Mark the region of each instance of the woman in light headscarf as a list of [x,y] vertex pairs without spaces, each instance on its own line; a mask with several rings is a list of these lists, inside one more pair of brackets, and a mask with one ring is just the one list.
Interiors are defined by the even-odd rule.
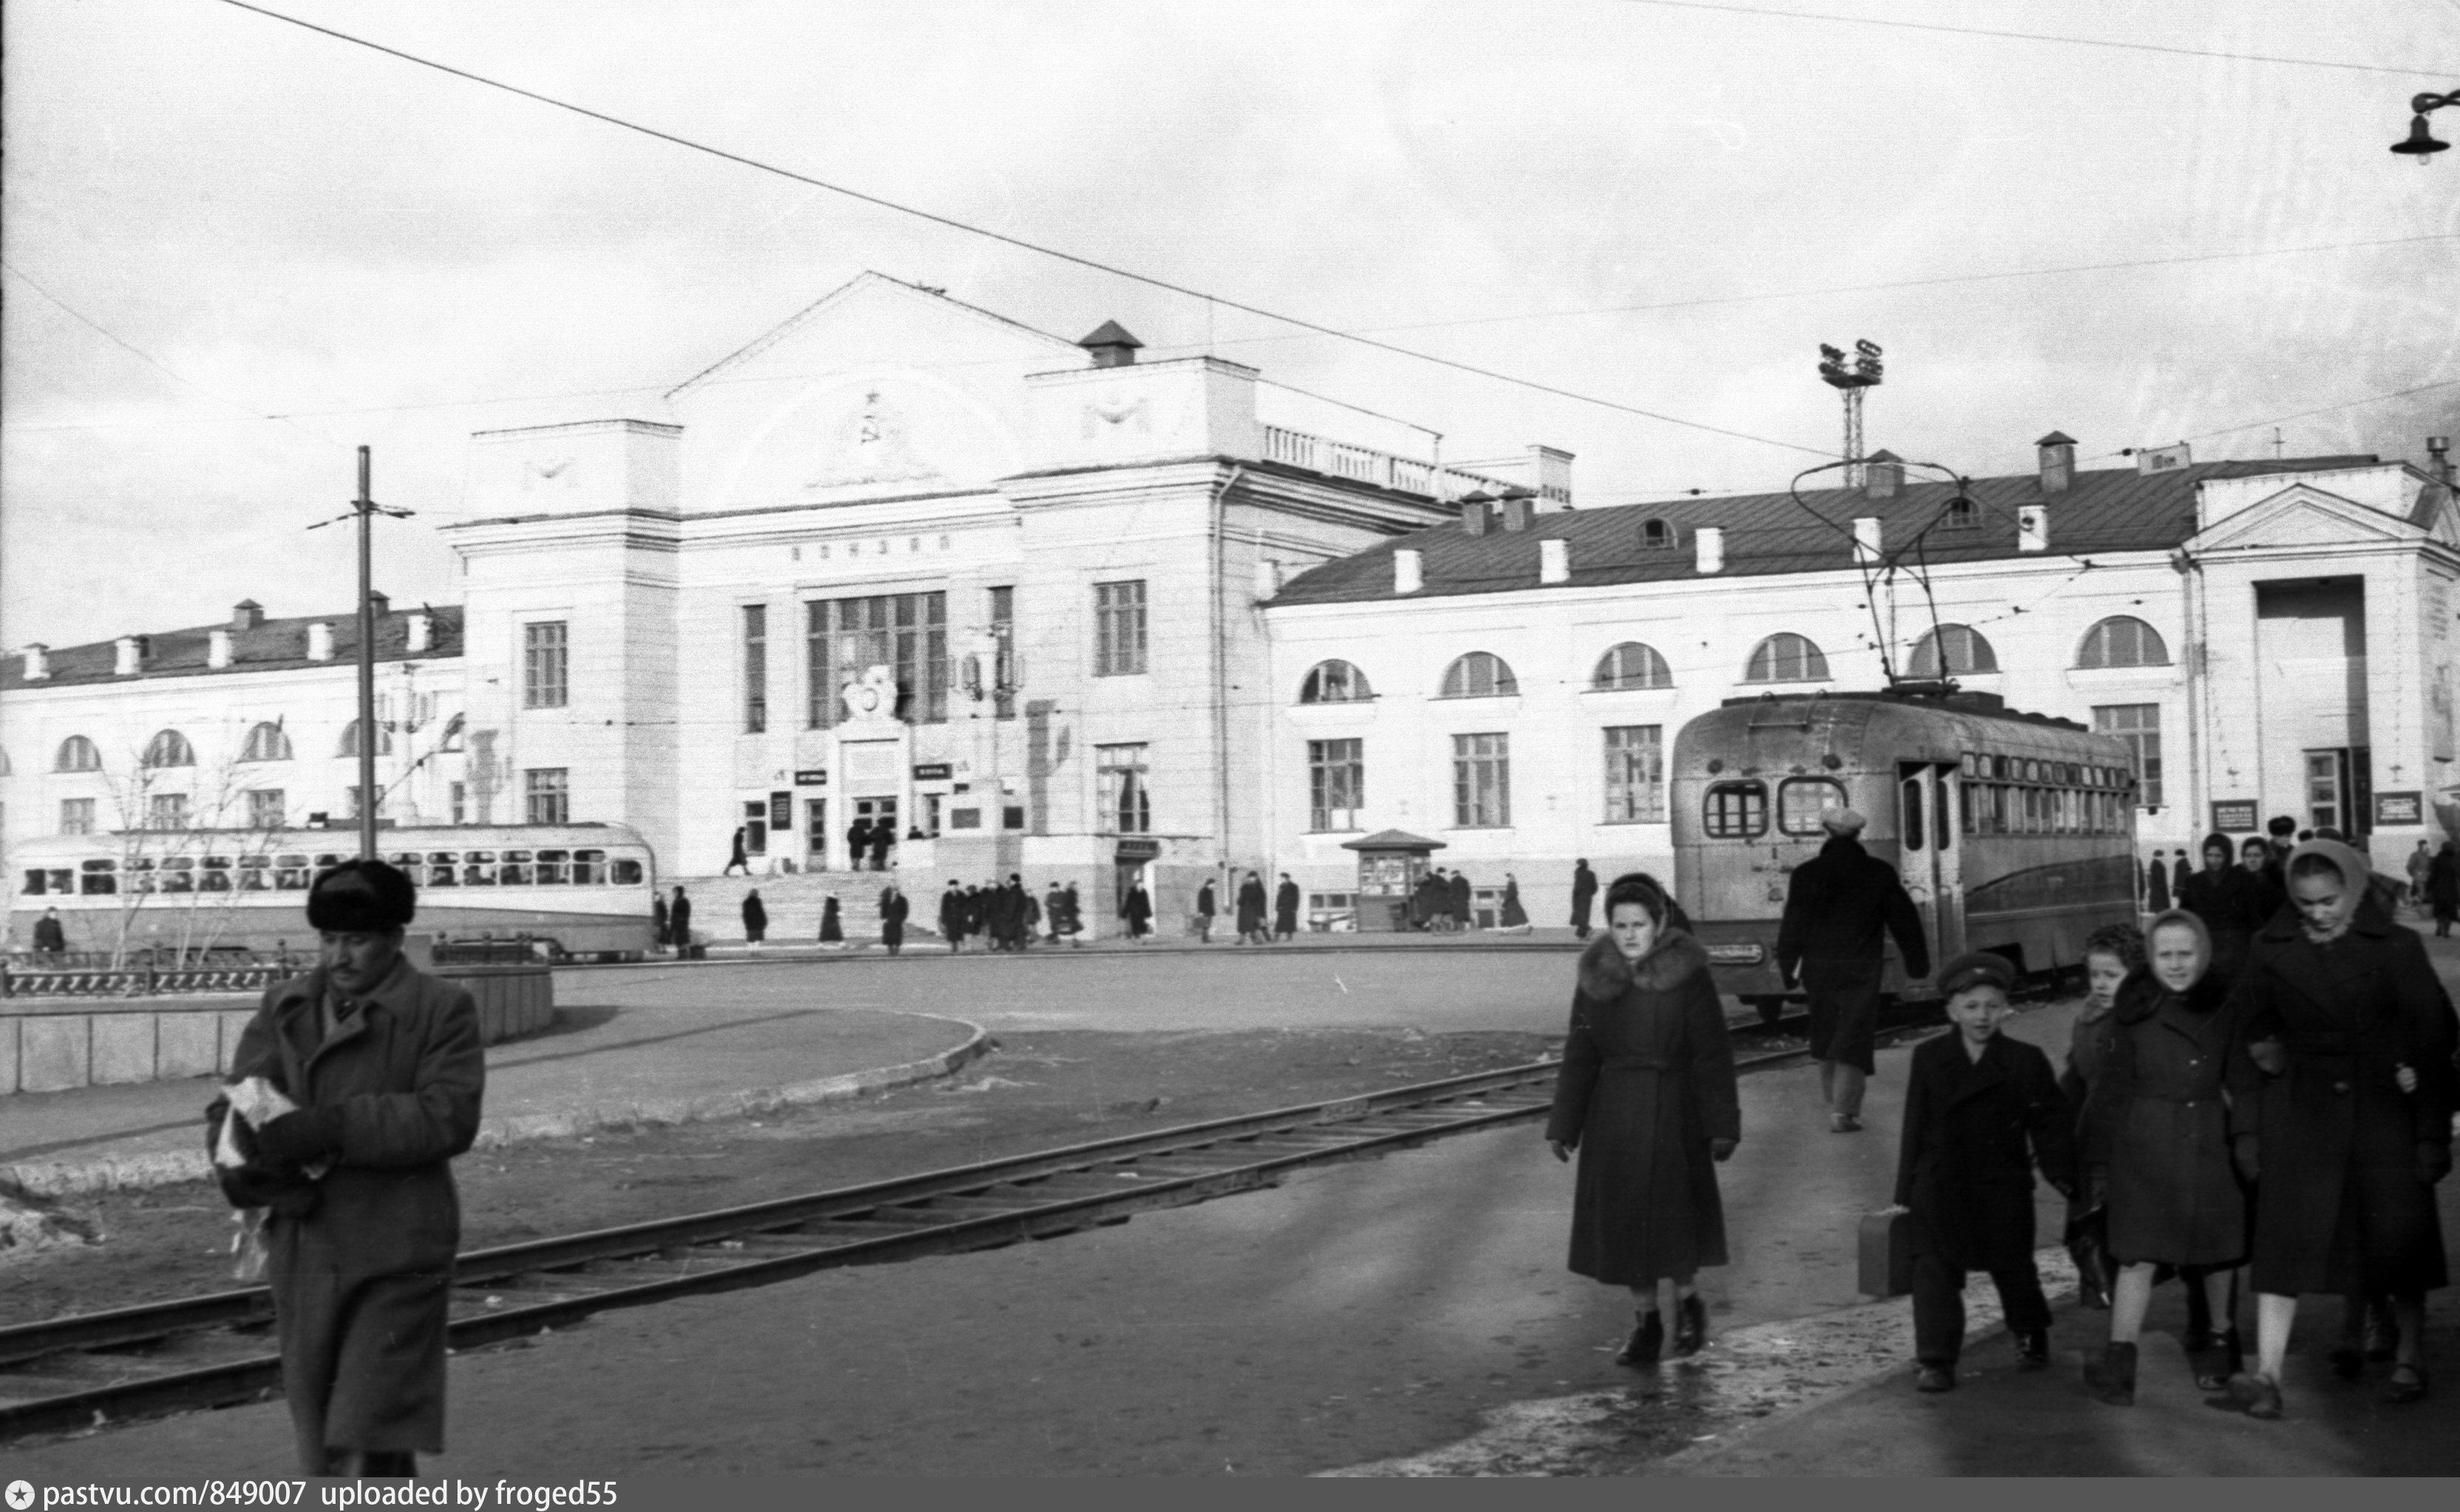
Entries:
[[2240,1045],[2231,1058],[2231,1125],[2239,1167],[2257,1187],[2250,1283],[2258,1293],[2258,1365],[2229,1381],[2229,1399],[2261,1419],[2281,1416],[2280,1376],[2301,1293],[2389,1293],[2402,1333],[2386,1399],[2410,1403],[2428,1393],[2420,1351],[2425,1293],[2449,1284],[2433,1186],[2449,1173],[2454,1081],[2451,1060],[2460,1026],[2419,936],[2390,920],[2368,893],[2369,868],[2360,853],[2336,840],[2299,844],[2285,866],[2291,904],[2259,932],[2240,989]]

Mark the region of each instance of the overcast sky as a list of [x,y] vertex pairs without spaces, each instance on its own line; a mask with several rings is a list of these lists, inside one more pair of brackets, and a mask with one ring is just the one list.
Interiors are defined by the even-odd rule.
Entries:
[[[928,284],[1070,339],[1115,317],[1163,356],[1211,346],[1281,380],[1438,428],[1453,458],[1549,443],[1575,451],[1582,503],[1773,488],[1838,445],[1835,397],[1815,376],[1817,344],[1882,343],[1890,372],[1869,403],[1871,443],[1978,475],[2029,468],[2034,437],[2064,428],[2091,458],[2191,437],[2200,458],[2288,453],[2361,451],[2424,461],[2423,437],[2460,423],[2460,151],[2424,170],[2389,154],[2417,91],[2460,86],[2460,1],[1770,0],[1766,9],[2128,42],[2174,52],[2093,47],[1627,0],[1490,3],[710,3],[291,0],[278,9],[403,50],[871,193],[1248,304],[1763,441],[1690,429],[1314,336],[880,209],[459,80],[212,0],[11,0],[5,10],[5,450],[0,452],[0,644],[62,643],[216,620],[244,596],[282,615],[343,610],[352,590],[349,532],[304,530],[347,504],[357,443],[375,447],[378,497],[419,514],[382,531],[377,582],[400,599],[447,598],[446,552],[430,528],[457,514],[468,431],[603,414],[662,415],[661,392],[865,268]],[[1970,276],[2185,258],[2162,264],[1972,281]]]

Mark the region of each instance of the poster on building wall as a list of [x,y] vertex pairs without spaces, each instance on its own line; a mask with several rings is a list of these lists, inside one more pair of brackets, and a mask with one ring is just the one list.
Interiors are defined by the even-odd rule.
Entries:
[[2420,791],[2377,792],[2373,796],[2373,828],[2415,827],[2424,824],[2423,797]]
[[2259,829],[2259,802],[2255,800],[2218,800],[2212,803],[2212,830],[2225,833],[2254,832]]

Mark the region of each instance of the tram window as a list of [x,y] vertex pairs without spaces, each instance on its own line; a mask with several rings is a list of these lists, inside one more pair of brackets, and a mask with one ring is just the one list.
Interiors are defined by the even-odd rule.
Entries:
[[541,850],[537,852],[536,883],[540,885],[562,885],[566,882],[568,872],[568,852],[561,850]]
[[1933,826],[1937,847],[1943,850],[1952,848],[1955,830],[1953,804],[1950,793],[1950,785],[1942,773],[1935,783],[1935,813]]
[[1849,807],[1845,790],[1841,785],[1832,780],[1816,778],[1791,778],[1780,785],[1778,802],[1778,828],[1786,834],[1801,836],[1820,833],[1822,830],[1820,815],[1828,808],[1843,808]]
[[199,878],[200,890],[209,892],[227,892],[232,890],[230,872],[231,859],[223,856],[207,856],[202,859],[203,870]]
[[242,891],[269,891],[272,885],[269,858],[261,855],[240,857],[237,883]]
[[26,869],[24,872],[24,884],[21,891],[24,895],[42,895],[47,892],[49,874],[45,869]]
[[505,850],[497,872],[498,883],[503,886],[525,886],[531,883],[531,851],[525,850]]
[[332,868],[341,864],[345,858],[337,853],[319,853],[314,858],[314,869],[319,872]]
[[1977,805],[1980,795],[1977,786],[1969,782],[1960,786],[1960,808],[1962,832],[1969,837],[1979,832],[1977,826]]
[[429,887],[453,887],[457,885],[459,878],[457,852],[440,851],[427,853]]
[[642,882],[644,874],[642,864],[637,860],[629,858],[617,858],[611,864],[612,881],[619,885],[636,885]]
[[1754,838],[1766,832],[1768,826],[1766,785],[1757,781],[1718,783],[1709,788],[1704,799],[1704,831],[1710,838]]
[[160,876],[160,891],[166,893],[188,893],[196,891],[192,860],[184,857],[174,857],[164,861]]
[[1902,847],[1908,850],[1921,850],[1926,843],[1924,829],[1925,808],[1920,778],[1917,777],[1904,778],[1899,787],[1899,836]]
[[26,883],[24,891],[27,894],[38,895],[49,892],[66,894],[75,891],[73,880],[74,873],[71,869],[28,869],[25,873]]
[[464,861],[462,875],[463,886],[495,886],[497,854],[490,850],[472,850],[463,853]]
[[576,850],[572,854],[571,882],[577,886],[591,886],[600,884],[604,878],[604,851],[596,850]]

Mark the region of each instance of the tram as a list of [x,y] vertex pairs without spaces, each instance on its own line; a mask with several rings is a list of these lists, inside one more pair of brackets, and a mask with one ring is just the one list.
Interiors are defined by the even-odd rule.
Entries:
[[[1879,692],[1733,698],[1685,724],[1675,738],[1669,780],[1676,892],[1708,956],[1721,990],[1772,1014],[1788,995],[1776,963],[1777,935],[1792,868],[1815,855],[1827,838],[1819,817],[1829,807],[1851,807],[1868,820],[1859,839],[1872,855],[1896,867],[1919,913],[1934,965],[1971,950],[2002,953],[2024,974],[2053,973],[2081,963],[2085,940],[2099,927],[2136,920],[2133,761],[2124,743],[2063,719],[2006,710],[1997,696],[1933,687]],[[1913,999],[1937,996],[1927,983],[1909,979],[1892,939],[1887,945],[1881,991]]]
[[[316,872],[356,856],[355,836],[343,831],[181,830],[41,837],[10,848],[14,880],[7,938],[22,950],[46,909],[57,909],[72,952],[144,949],[267,952],[309,944],[303,897]],[[642,954],[651,947],[654,854],[635,830],[613,825],[391,827],[378,831],[379,855],[404,871],[418,888],[416,931],[445,938],[525,935],[562,955]]]

